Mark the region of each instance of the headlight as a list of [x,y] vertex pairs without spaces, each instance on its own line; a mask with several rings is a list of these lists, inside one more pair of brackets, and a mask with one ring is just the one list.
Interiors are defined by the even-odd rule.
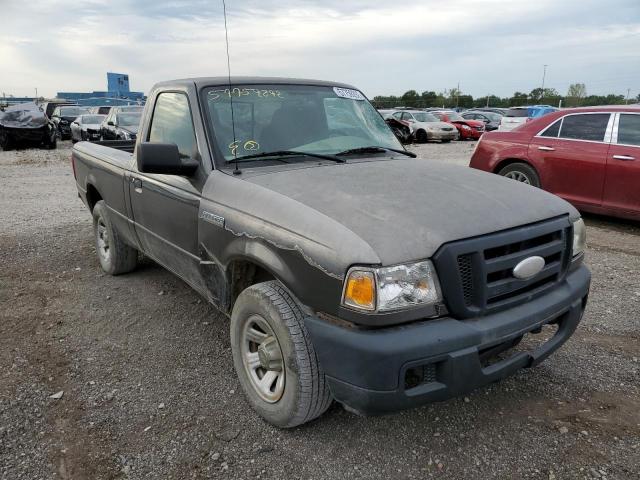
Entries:
[[462,127],[460,128],[467,130],[471,130],[471,127],[467,126],[469,125],[464,124],[460,126]]
[[573,222],[573,240],[572,251],[574,257],[584,252],[586,247],[586,227],[582,218],[581,218]]
[[123,136],[124,140],[131,140],[131,135],[127,132],[123,132]]
[[442,300],[438,280],[434,267],[430,261],[423,261],[418,263],[379,268],[354,267],[347,273],[343,294],[342,302],[344,306],[359,310],[384,312],[437,303]]

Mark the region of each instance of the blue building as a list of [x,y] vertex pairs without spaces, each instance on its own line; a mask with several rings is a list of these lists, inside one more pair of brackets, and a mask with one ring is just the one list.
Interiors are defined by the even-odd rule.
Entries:
[[57,92],[57,98],[68,100],[86,106],[113,105],[143,104],[146,98],[143,92],[134,92],[130,91],[129,82],[129,76],[126,74],[107,72],[107,91],[79,92]]

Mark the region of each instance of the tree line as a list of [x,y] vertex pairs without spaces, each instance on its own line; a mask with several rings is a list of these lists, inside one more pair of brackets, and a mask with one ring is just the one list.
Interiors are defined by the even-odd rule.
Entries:
[[377,108],[390,108],[401,106],[419,108],[434,107],[455,108],[453,107],[469,108],[490,106],[503,108],[535,104],[546,104],[567,107],[607,105],[614,105],[640,102],[640,94],[636,97],[628,99],[623,95],[612,94],[604,95],[588,95],[585,83],[574,83],[569,86],[567,94],[563,96],[555,88],[535,88],[528,93],[517,91],[509,97],[499,97],[495,95],[489,95],[475,98],[469,94],[464,94],[456,88],[446,89],[442,92],[426,91],[419,93],[415,90],[409,90],[401,96],[375,96],[372,101]]

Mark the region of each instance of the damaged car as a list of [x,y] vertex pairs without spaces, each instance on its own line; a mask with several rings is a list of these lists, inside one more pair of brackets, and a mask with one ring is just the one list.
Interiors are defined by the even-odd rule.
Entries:
[[72,143],[75,143],[79,141],[96,141],[100,139],[100,131],[102,122],[106,119],[106,115],[92,114],[88,114],[84,115],[81,115],[72,122],[70,126]]
[[36,146],[51,149],[55,149],[57,145],[56,131],[54,123],[49,119],[42,108],[38,105],[34,103],[23,103],[7,107],[4,112],[0,112],[0,148],[7,150],[30,146]]
[[[585,225],[576,209],[556,196],[509,179],[461,166],[427,161],[406,150],[361,90],[346,84],[314,80],[224,76],[162,82],[151,90],[136,142],[76,143],[71,156],[77,192],[91,214],[97,261],[106,274],[120,275],[136,270],[140,252],[177,275],[231,320],[216,325],[228,330],[233,365],[247,402],[267,421],[285,429],[319,418],[334,400],[362,415],[382,414],[459,396],[539,364],[565,343],[581,321],[589,293],[590,273],[585,264]],[[205,391],[199,400],[204,405],[211,402]]]
[[56,127],[56,131],[59,139],[66,140],[71,138],[71,124],[78,116],[89,113],[89,107],[71,106],[60,106],[55,108],[51,117]]

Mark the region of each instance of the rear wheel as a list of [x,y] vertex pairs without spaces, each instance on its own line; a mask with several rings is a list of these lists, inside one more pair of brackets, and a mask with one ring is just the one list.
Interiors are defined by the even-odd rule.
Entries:
[[535,169],[531,166],[522,162],[515,162],[501,169],[498,173],[503,176],[519,182],[534,186],[540,188],[540,182],[539,177]]
[[304,323],[304,315],[297,303],[277,280],[252,285],[240,294],[234,305],[231,318],[231,344],[235,369],[240,383],[249,402],[255,411],[268,422],[279,427],[288,428],[308,422],[324,413],[331,403],[331,397],[325,377],[319,366],[315,352]]
[[138,255],[138,251],[134,248],[124,243],[117,231],[113,227],[108,215],[106,205],[102,199],[95,204],[93,211],[93,220],[96,250],[101,267],[107,273],[111,275],[116,275],[126,273],[134,270],[137,264]]

